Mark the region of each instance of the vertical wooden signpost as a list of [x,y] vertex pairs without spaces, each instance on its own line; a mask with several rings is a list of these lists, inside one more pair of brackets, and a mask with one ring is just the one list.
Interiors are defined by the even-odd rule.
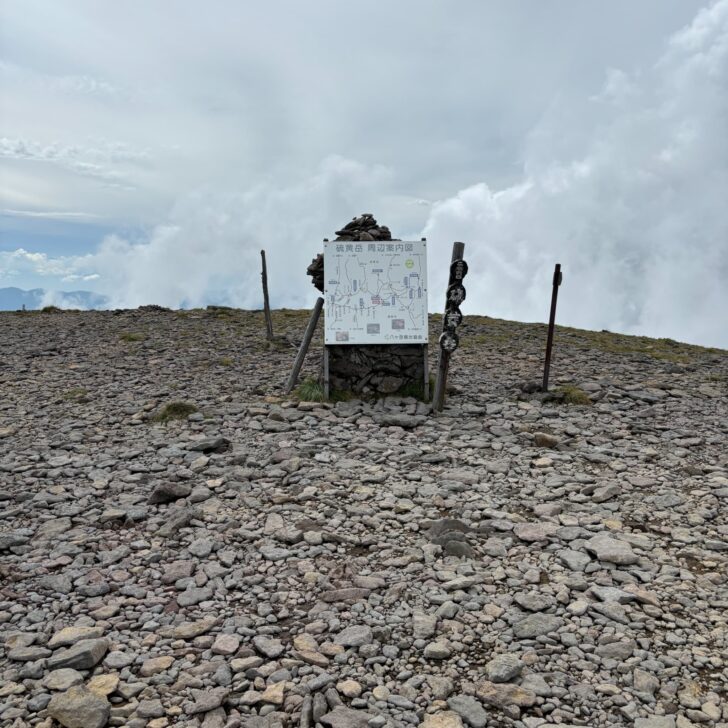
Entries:
[[433,410],[437,412],[442,411],[444,404],[450,356],[457,349],[459,341],[456,331],[463,319],[459,306],[465,300],[466,292],[462,282],[469,268],[463,258],[465,245],[461,242],[454,242],[453,246],[448,287],[447,291],[445,312],[443,316],[443,330],[439,340],[440,348],[437,374],[432,402]]
[[265,251],[261,249],[262,269],[261,275],[264,301],[264,310],[266,326],[266,337],[268,341],[272,341],[274,337],[273,332],[272,320],[269,301],[266,260]]
[[542,392],[547,392],[549,379],[555,323],[555,317],[558,293],[558,289],[563,279],[561,271],[561,265],[557,263],[554,270],[552,286],[552,295],[546,347],[542,388]]

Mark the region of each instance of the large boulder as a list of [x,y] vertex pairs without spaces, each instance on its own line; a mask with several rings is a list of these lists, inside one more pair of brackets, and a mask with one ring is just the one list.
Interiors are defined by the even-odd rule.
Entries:
[[51,699],[47,707],[49,715],[66,728],[102,728],[107,724],[110,713],[110,704],[106,699],[92,692],[82,685],[76,685],[64,692],[55,694]]

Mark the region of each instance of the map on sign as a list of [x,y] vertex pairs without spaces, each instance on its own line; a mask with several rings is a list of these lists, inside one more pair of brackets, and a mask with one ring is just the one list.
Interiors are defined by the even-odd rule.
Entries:
[[428,342],[426,242],[389,241],[375,242],[332,241],[324,243],[325,344],[330,345],[367,344],[423,344]]

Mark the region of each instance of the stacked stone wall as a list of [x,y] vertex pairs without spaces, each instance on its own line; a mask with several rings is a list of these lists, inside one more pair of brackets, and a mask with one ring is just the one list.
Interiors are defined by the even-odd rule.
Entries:
[[367,345],[335,346],[329,347],[329,370],[330,386],[332,390],[350,391],[359,394],[370,394],[385,395],[392,394],[410,386],[416,389],[424,384],[425,371],[423,345]]

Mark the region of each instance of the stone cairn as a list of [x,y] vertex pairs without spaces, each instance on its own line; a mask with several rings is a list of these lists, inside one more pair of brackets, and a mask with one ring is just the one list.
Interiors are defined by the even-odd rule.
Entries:
[[[424,381],[424,359],[421,345],[403,344],[399,345],[342,345],[329,347],[329,376],[331,389],[366,395],[391,395],[410,385],[413,391],[419,391]],[[371,213],[363,213],[337,231],[335,241],[370,241],[395,240],[387,226],[379,225]],[[313,285],[320,291],[324,292],[324,257],[322,253],[317,255],[307,269],[307,274],[311,276]]]
[[[388,226],[380,226],[372,214],[365,213],[360,216],[354,218],[341,229],[336,232],[336,241],[368,241],[393,240]],[[324,292],[324,256],[320,252],[307,268],[307,274],[311,276],[313,285],[320,291]]]

